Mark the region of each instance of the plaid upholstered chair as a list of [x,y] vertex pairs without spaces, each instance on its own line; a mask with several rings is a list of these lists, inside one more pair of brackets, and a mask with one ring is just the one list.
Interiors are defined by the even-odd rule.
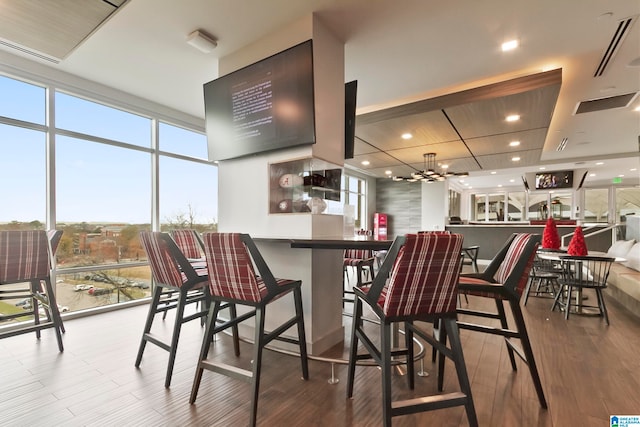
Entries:
[[[487,312],[483,310],[475,310],[471,308],[458,308],[458,314],[474,318],[496,319],[500,320],[500,328],[493,325],[473,323],[467,320],[458,322],[458,328],[504,336],[513,371],[517,369],[514,355],[518,355],[528,366],[538,397],[541,406],[546,409],[547,405],[521,308],[520,300],[529,279],[529,274],[534,262],[535,254],[541,239],[540,234],[512,234],[505,244],[482,273],[474,274],[462,274],[460,278],[459,291],[467,295],[495,300],[497,312]],[[510,329],[504,307],[506,301],[509,305],[515,325],[515,329]],[[515,345],[514,339],[520,340],[521,349]]]
[[[457,286],[462,262],[461,252],[463,237],[459,234],[419,233],[396,238],[375,279],[370,286],[355,286],[355,298],[348,371],[347,397],[352,398],[356,363],[358,360],[373,358],[382,368],[382,402],[384,426],[391,426],[391,417],[456,406],[464,406],[470,426],[477,426],[477,420],[456,321]],[[424,397],[400,401],[392,401],[391,378],[392,357],[406,356],[408,388],[414,389],[414,361],[413,338],[414,333],[418,334],[452,360],[456,367],[461,391],[438,395],[433,398]],[[363,305],[369,307],[379,319],[380,325],[379,348],[373,343],[378,341],[372,338],[362,322]],[[443,332],[438,340],[421,332],[414,325],[415,321],[432,322],[437,319],[441,321]],[[405,338],[405,349],[392,349],[391,325],[395,322],[404,322]],[[368,354],[357,354],[359,341],[366,347]],[[446,348],[445,332],[450,338],[450,348]],[[443,391],[440,383],[438,391]]]
[[190,229],[178,229],[170,231],[170,233],[176,244],[187,259],[194,260],[204,258],[204,254],[203,243],[197,231]]
[[[0,316],[0,320],[24,318],[27,313],[33,316],[33,322],[24,322],[24,326],[0,333],[0,338],[12,336],[24,333],[35,332],[38,339],[40,338],[40,331],[49,328],[54,328],[60,353],[64,350],[61,336],[62,322],[50,277],[51,270],[50,243],[47,234],[43,229],[36,231],[0,231],[0,288],[4,285],[27,283],[29,288],[6,287],[0,290],[0,300],[23,298],[31,298],[31,309],[20,313],[5,315]],[[48,322],[41,322],[39,316],[39,305],[44,307],[49,317]]]
[[[357,286],[361,286],[363,283],[362,278],[364,273],[368,274],[372,281],[375,277],[374,266],[375,257],[372,250],[352,249],[348,249],[344,251],[343,266],[344,275],[348,278],[349,276],[349,269],[355,268]],[[351,301],[351,297],[347,298],[344,296],[354,294],[345,280],[343,291],[343,301]]]
[[[142,231],[140,235],[140,241],[146,252],[155,284],[152,297],[135,363],[136,368],[140,366],[147,341],[169,352],[169,358],[165,381],[165,388],[170,386],[181,328],[183,323],[206,316],[208,312],[210,298],[207,285],[207,267],[203,264],[195,269],[179,249],[173,239],[166,233]],[[174,325],[170,342],[163,341],[151,331],[156,314],[164,312],[175,309],[175,316]],[[203,301],[200,309],[189,315],[185,315],[185,306]]]
[[[255,426],[256,422],[263,347],[273,340],[279,340],[298,345],[300,354],[303,378],[308,380],[308,366],[301,292],[301,281],[275,278],[249,235],[234,233],[205,233],[203,237],[207,263],[209,270],[209,285],[213,304],[210,310],[190,399],[190,404],[195,402],[204,369],[249,382],[252,386],[250,417],[250,425]],[[249,370],[216,361],[208,358],[209,349],[214,334],[253,317],[255,319],[252,368]],[[265,317],[268,304],[292,292],[295,309],[295,314],[271,332],[265,332]],[[232,318],[218,327],[216,322],[222,303],[247,306],[253,309],[238,317]],[[281,335],[293,326],[297,326],[297,339]],[[255,275],[254,263],[260,275]]]

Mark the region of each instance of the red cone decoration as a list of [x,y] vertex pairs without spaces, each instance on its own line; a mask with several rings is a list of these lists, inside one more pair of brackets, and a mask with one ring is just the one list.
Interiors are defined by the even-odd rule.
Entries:
[[561,242],[555,221],[552,217],[549,217],[545,226],[543,233],[542,243],[542,247],[548,249],[560,249]]
[[577,226],[575,230],[574,235],[571,240],[567,249],[567,253],[570,255],[579,256],[583,256],[589,254],[586,246],[584,237],[583,232],[581,226]]

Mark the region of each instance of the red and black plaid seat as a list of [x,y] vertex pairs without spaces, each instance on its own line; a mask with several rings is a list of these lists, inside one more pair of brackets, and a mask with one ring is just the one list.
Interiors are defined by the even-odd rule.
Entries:
[[[468,295],[473,295],[492,298],[506,299],[508,297],[500,293],[485,290],[480,286],[475,289],[474,285],[486,285],[493,283],[502,284],[508,283],[509,278],[517,264],[522,257],[527,248],[527,244],[532,235],[524,233],[515,235],[508,248],[508,249],[493,278],[489,278],[485,275],[479,276],[470,276],[463,274],[460,278],[460,285],[463,285],[461,292]],[[519,296],[521,296],[526,286],[529,279],[529,273],[532,267],[535,256],[535,250],[527,256],[529,256],[522,274],[518,273],[518,277],[511,280],[514,284],[509,287]]]
[[[393,416],[464,405],[470,426],[477,426],[477,420],[456,321],[457,286],[462,262],[461,252],[463,236],[459,234],[425,232],[396,238],[372,284],[354,287],[355,295],[348,374],[347,397],[352,397],[356,364],[356,360],[372,358],[382,367],[383,424],[389,426]],[[445,355],[453,361],[457,371],[461,392],[442,394],[436,398],[423,396],[402,401],[392,401],[391,380],[392,354],[396,363],[401,355],[406,357],[408,386],[414,389],[414,333],[420,336],[442,352],[440,363],[443,367]],[[378,316],[381,326],[380,337],[372,338],[363,321],[363,307],[364,303]],[[442,321],[442,339],[436,340],[414,325],[414,321]],[[401,321],[404,325],[405,348],[391,350],[391,324]],[[368,354],[358,354],[359,342],[367,349]],[[445,336],[450,336],[450,348],[446,346]],[[438,383],[438,390],[442,392],[443,384]]]

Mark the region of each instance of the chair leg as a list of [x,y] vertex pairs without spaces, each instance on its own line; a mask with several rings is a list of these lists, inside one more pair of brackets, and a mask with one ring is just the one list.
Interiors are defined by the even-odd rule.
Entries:
[[462,347],[459,334],[459,329],[457,325],[456,319],[450,318],[452,319],[442,319],[444,330],[446,330],[449,337],[453,360],[455,366],[460,387],[460,390],[466,395],[465,408],[470,427],[478,426],[478,421],[472,397],[470,383],[464,359]]
[[216,301],[211,306],[207,318],[207,322],[198,363],[193,383],[189,403],[193,404],[196,400],[199,387],[203,373],[202,361],[206,360],[209,352],[210,347],[213,337],[218,313],[220,306],[220,302]]
[[597,288],[595,289],[598,302],[599,309],[603,316],[607,325],[610,325],[609,321],[608,314],[601,288]]
[[509,301],[516,326],[521,341],[522,349],[526,358],[526,362],[529,368],[532,379],[542,408],[547,409],[547,405],[537,367],[532,349],[523,315],[518,301]]
[[44,279],[46,292],[48,297],[49,305],[53,322],[59,349],[60,353],[64,351],[61,334],[62,327],[62,321],[57,304],[57,303],[51,282],[48,278]]
[[565,304],[565,319],[568,320],[569,318],[571,307],[571,300],[573,291],[573,287],[569,284],[567,287],[567,294]]
[[[234,347],[234,353],[236,357],[240,356],[239,336],[238,329],[238,324],[232,325],[232,336]],[[230,319],[236,319],[237,315],[236,305],[230,303],[228,309],[229,307]]]
[[156,286],[153,292],[153,297],[149,307],[149,309],[138,351],[135,363],[135,367],[139,367],[140,365],[147,341],[147,336],[150,332],[162,292],[162,287],[157,285]]
[[[444,376],[445,364],[445,355],[443,352],[439,352],[438,364],[437,387],[438,391],[441,392],[443,391]],[[444,326],[442,319],[438,319],[439,327],[439,336],[438,340],[442,346],[446,348],[447,336],[448,331]]]
[[[495,299],[496,305],[499,316],[502,329],[506,330],[509,328],[504,307],[503,301],[499,299]],[[513,370],[517,372],[517,367],[515,359],[514,351],[511,347],[508,342],[509,338],[505,337],[508,354],[511,364]]]
[[165,382],[165,388],[169,388],[171,383],[172,375],[176,357],[181,328],[183,321],[186,297],[186,291],[180,290],[179,296],[176,307],[175,319],[171,342],[169,350],[169,358]]
[[383,422],[385,427],[390,427],[392,418],[392,401],[391,378],[391,326],[388,322],[380,321],[380,328],[381,339],[380,348],[380,353],[382,376]]
[[407,357],[406,361],[407,367],[407,373],[406,373],[408,384],[409,389],[413,390],[415,388],[414,361],[413,336],[413,330],[412,326],[413,322],[407,321],[405,324],[404,329],[405,343],[407,350]]
[[353,398],[353,390],[355,371],[357,356],[358,341],[357,332],[359,326],[361,322],[362,310],[362,302],[357,296],[354,301],[354,308],[352,320],[352,326],[349,355],[347,387],[346,386],[347,393],[347,398]]
[[303,379],[308,380],[309,376],[308,363],[308,359],[306,343],[306,336],[304,322],[304,315],[303,310],[301,290],[299,287],[294,290],[294,302],[297,321],[298,340],[299,342],[301,365]]
[[526,287],[524,291],[523,297],[524,297],[523,305],[526,306],[528,301],[530,290],[533,285],[534,281],[536,281],[535,277],[530,277],[527,283]]
[[557,306],[559,310],[562,310],[562,304],[564,304],[563,297],[564,290],[565,286],[561,284],[560,284],[555,296],[551,311],[554,311]]
[[265,325],[264,315],[265,307],[256,307],[255,323],[254,346],[253,364],[252,383],[250,426],[256,427],[258,400],[261,370],[261,361],[264,344],[264,323]]

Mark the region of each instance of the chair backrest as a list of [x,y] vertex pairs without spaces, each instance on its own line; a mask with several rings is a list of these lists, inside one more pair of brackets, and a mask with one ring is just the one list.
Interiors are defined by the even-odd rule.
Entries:
[[268,290],[263,280],[258,280],[255,273],[251,254],[242,237],[246,236],[239,233],[204,233],[203,238],[206,258],[209,271],[209,283],[211,295],[239,301],[260,302],[267,294]]
[[387,316],[409,316],[425,314],[452,313],[456,311],[456,301],[458,280],[461,268],[461,250],[464,237],[460,234],[447,234],[422,233],[406,235],[404,245],[399,251],[386,286],[386,293],[382,310]]
[[607,287],[607,281],[611,266],[616,258],[604,257],[582,256],[561,256],[560,258],[563,268],[562,270],[563,280],[569,280],[584,286],[595,287]]
[[346,249],[344,252],[344,258],[347,259],[370,260],[373,260],[374,256],[372,250],[352,249]]
[[43,230],[13,231],[0,231],[0,283],[4,284],[11,283],[18,283],[38,279],[44,279],[49,277],[50,272],[49,241],[46,232]]
[[190,229],[177,229],[170,232],[170,233],[177,246],[188,259],[199,259],[203,257],[203,243],[196,230]]
[[140,234],[140,241],[147,254],[148,259],[153,277],[158,283],[179,288],[197,282],[199,277],[177,246],[174,241],[168,234],[160,232],[142,231]]
[[493,276],[493,282],[502,284],[520,297],[529,279],[529,274],[534,262],[536,251],[541,239],[540,234],[518,233],[511,236],[506,246],[499,253],[502,259]]

